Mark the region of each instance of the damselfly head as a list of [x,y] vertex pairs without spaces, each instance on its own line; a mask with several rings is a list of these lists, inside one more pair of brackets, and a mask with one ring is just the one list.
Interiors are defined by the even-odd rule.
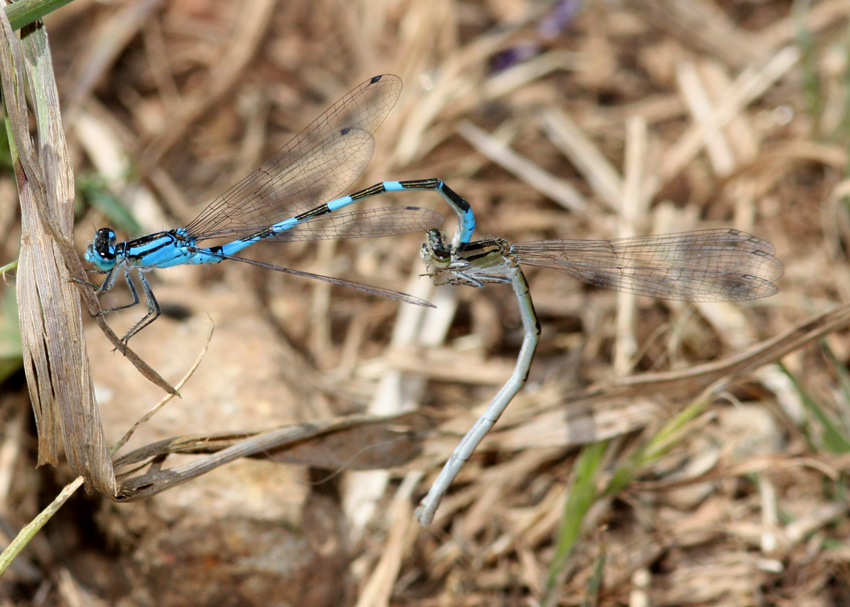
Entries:
[[96,266],[100,271],[107,271],[113,268],[116,263],[116,234],[111,228],[102,228],[97,231],[92,244],[88,245],[85,256],[85,259]]
[[434,269],[439,270],[446,268],[451,262],[452,258],[450,245],[446,244],[446,237],[444,233],[437,229],[428,230],[426,241],[422,246],[420,252],[420,256],[429,268],[434,267]]

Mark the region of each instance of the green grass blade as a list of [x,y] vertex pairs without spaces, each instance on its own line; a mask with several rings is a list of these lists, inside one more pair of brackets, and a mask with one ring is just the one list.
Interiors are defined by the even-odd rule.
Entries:
[[17,30],[39,19],[65,5],[73,0],[20,0],[5,7],[5,11],[13,30]]
[[815,419],[819,421],[822,428],[822,434],[817,442],[814,436],[809,435],[809,441],[813,449],[818,450],[818,443],[829,452],[838,454],[850,452],[850,442],[846,434],[846,430],[823,409],[809,394],[802,385],[783,363],[779,362],[780,368],[792,382],[807,412]]
[[555,592],[560,575],[581,533],[582,526],[587,512],[598,496],[597,479],[609,442],[607,440],[585,446],[576,462],[573,479],[566,502],[558,534],[555,554],[549,569],[547,584],[547,596]]

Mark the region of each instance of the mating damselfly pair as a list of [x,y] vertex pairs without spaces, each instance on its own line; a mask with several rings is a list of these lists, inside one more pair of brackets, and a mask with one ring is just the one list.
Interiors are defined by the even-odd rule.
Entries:
[[[539,334],[539,326],[521,264],[558,269],[582,281],[599,286],[661,298],[700,301],[745,300],[769,296],[777,290],[773,283],[783,272],[770,243],[736,230],[723,229],[605,241],[561,240],[511,244],[503,240],[471,241],[476,222],[469,204],[439,179],[386,181],[346,196],[337,197],[359,177],[372,156],[375,132],[395,104],[401,92],[401,81],[391,74],[373,77],[347,94],[278,151],[263,166],[217,198],[186,226],[119,243],[112,228],[99,229],[85,256],[106,277],[97,292],[102,293],[112,288],[119,274],[125,277],[134,302],[104,312],[126,308],[140,303],[131,272],[136,269],[149,310],[121,340],[125,343],[160,315],[160,307],[144,274],[148,270],[187,264],[209,264],[231,259],[278,271],[314,278],[415,304],[431,305],[404,293],[290,269],[236,256],[243,249],[263,241],[294,241],[385,236],[414,231],[428,232],[422,255],[436,283],[479,287],[489,283],[511,284],[519,304],[525,335],[514,373],[472,429],[461,441],[417,512],[420,522],[427,525],[452,480],[527,378]],[[392,207],[341,213],[335,212],[360,200],[388,192],[426,190],[438,192],[458,217],[458,225],[450,244],[436,228],[443,222],[441,214],[415,207]],[[202,248],[199,242],[224,239],[226,243]]]

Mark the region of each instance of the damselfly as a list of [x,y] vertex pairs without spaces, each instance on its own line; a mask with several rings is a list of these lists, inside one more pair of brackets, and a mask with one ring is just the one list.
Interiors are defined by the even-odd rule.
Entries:
[[724,228],[673,234],[602,241],[580,240],[560,240],[513,243],[499,239],[473,242],[459,249],[447,243],[444,234],[435,229],[428,232],[427,242],[422,246],[421,254],[435,283],[481,287],[488,283],[511,284],[516,297],[525,334],[513,373],[482,415],[457,446],[415,514],[422,526],[430,524],[443,496],[462,467],[526,381],[540,334],[540,327],[521,265],[557,269],[583,282],[622,291],[664,299],[696,301],[739,301],[772,296],[778,288],[772,283],[782,275],[783,267],[770,243],[738,230]]
[[[242,249],[262,241],[291,241],[383,236],[433,228],[442,224],[442,217],[433,211],[411,207],[395,207],[327,215],[355,202],[387,192],[418,190],[430,190],[439,193],[458,215],[459,223],[452,246],[461,247],[470,240],[475,224],[469,204],[439,179],[382,182],[347,196],[335,198],[355,181],[369,162],[374,148],[373,135],[397,101],[403,85],[398,77],[387,74],[373,77],[347,94],[285,145],[260,168],[217,198],[186,226],[119,243],[112,228],[99,228],[84,257],[106,276],[98,290],[100,294],[112,288],[119,274],[124,276],[133,298],[133,303],[103,311],[108,312],[131,307],[140,302],[130,271],[136,268],[148,308],[147,314],[134,325],[122,339],[124,343],[159,316],[160,307],[144,274],[147,270],[187,264],[210,264],[232,259],[274,270],[313,278],[420,305],[431,305],[403,293],[276,266],[236,256]],[[200,247],[199,242],[221,238],[228,242],[217,246]],[[320,200],[331,200],[316,206]]]

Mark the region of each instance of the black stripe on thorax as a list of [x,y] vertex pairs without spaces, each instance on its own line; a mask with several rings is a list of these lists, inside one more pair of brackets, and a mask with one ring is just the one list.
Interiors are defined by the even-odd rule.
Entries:
[[[147,235],[130,241],[122,243],[116,247],[116,253],[123,253],[130,259],[139,259],[164,248],[172,246],[180,240],[174,230],[171,230]],[[160,244],[152,248],[146,248],[146,245],[157,240],[163,240]],[[135,248],[140,248],[143,250],[136,254],[128,255],[129,251]]]
[[496,240],[485,240],[472,242],[465,246],[460,256],[464,259],[472,261],[488,257],[495,252],[504,252],[502,241]]

